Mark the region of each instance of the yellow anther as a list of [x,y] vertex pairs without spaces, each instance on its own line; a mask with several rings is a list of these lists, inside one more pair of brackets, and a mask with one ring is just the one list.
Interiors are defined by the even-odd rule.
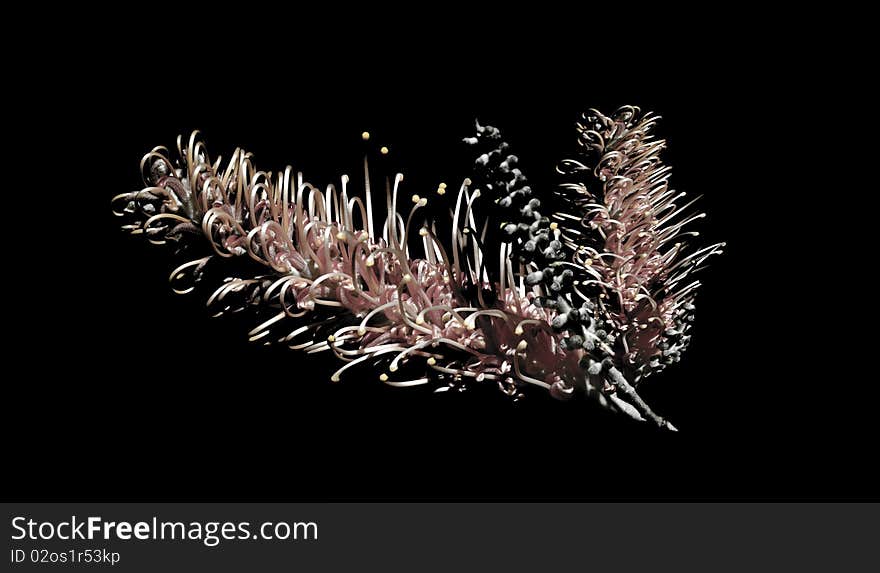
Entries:
[[389,151],[388,147],[384,146],[380,148],[380,153],[384,155],[386,155],[390,152]]
[[365,131],[361,133],[362,140],[367,141],[370,139],[370,133],[366,131]]

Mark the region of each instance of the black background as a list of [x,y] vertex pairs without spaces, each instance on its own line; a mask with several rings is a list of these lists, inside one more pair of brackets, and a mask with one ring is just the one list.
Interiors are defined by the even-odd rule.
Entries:
[[[28,134],[21,145],[37,173],[22,223],[30,240],[14,240],[24,258],[13,271],[21,278],[9,300],[15,368],[6,378],[8,416],[4,416],[13,495],[33,499],[764,499],[877,497],[877,476],[866,455],[876,435],[868,411],[866,380],[844,376],[836,337],[819,327],[818,311],[831,295],[817,290],[821,270],[800,261],[813,258],[820,231],[801,215],[812,191],[796,173],[810,168],[812,145],[787,124],[797,119],[790,93],[802,65],[789,47],[772,45],[762,25],[735,21],[728,32],[629,31],[610,43],[592,36],[599,23],[584,15],[549,14],[527,27],[483,21],[448,19],[406,26],[300,24],[249,32],[244,23],[210,41],[157,25],[82,36],[61,46],[52,68],[37,66],[33,107],[21,107]],[[563,403],[539,395],[513,405],[491,389],[439,396],[420,391],[388,388],[367,375],[329,383],[332,360],[247,343],[247,321],[210,319],[200,297],[172,295],[166,277],[175,264],[167,251],[120,232],[108,204],[114,194],[140,188],[139,159],[155,145],[173,146],[176,135],[200,129],[214,157],[242,146],[253,152],[259,169],[276,170],[289,163],[321,186],[348,172],[358,186],[364,129],[373,133],[368,149],[387,144],[393,152],[375,168],[405,171],[407,192],[429,194],[441,179],[456,187],[467,171],[460,138],[471,134],[474,117],[501,127],[535,187],[550,188],[555,163],[575,148],[574,122],[588,106],[608,112],[625,103],[659,112],[675,188],[704,196],[700,207],[710,215],[700,226],[706,241],[727,241],[728,247],[704,274],[692,344],[681,362],[646,384],[644,397],[682,430],[669,436],[598,411],[579,401]],[[655,24],[628,22],[640,31]]]

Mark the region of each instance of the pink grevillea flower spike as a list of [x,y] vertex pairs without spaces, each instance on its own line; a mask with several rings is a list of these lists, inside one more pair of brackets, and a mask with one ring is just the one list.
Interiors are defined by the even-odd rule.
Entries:
[[[237,148],[227,163],[211,160],[196,131],[186,143],[178,137],[178,158],[173,161],[166,148],[155,148],[140,161],[145,188],[113,198],[114,213],[127,221],[122,228],[158,244],[175,243],[181,252],[204,252],[172,271],[170,279],[173,290],[181,294],[203,289],[216,277],[206,303],[218,315],[250,309],[260,315],[248,335],[251,341],[282,344],[308,353],[333,352],[342,364],[330,377],[335,383],[354,370],[372,369],[385,384],[402,387],[430,384],[439,392],[474,384],[493,384],[510,397],[521,398],[526,388],[541,387],[560,399],[582,394],[609,408],[672,430],[674,426],[649,408],[636,389],[648,375],[679,359],[688,342],[694,295],[699,283],[689,279],[723,244],[687,251],[686,239],[698,235],[683,228],[703,214],[686,214],[692,202],[679,205],[684,195],[668,188],[669,169],[659,161],[664,142],[650,135],[657,117],[626,106],[609,117],[591,109],[579,126],[580,155],[559,164],[564,181],[554,193],[534,193],[497,128],[477,124],[477,134],[464,141],[478,149],[474,169],[450,197],[451,222],[445,233],[419,216],[428,198],[402,193],[403,174],[385,180],[384,201],[373,196],[368,161],[364,160],[364,191],[355,194],[347,176],[321,190],[288,167],[275,175],[256,169],[249,153]],[[439,183],[436,200],[445,200],[446,183]],[[483,211],[494,219],[478,221]]]

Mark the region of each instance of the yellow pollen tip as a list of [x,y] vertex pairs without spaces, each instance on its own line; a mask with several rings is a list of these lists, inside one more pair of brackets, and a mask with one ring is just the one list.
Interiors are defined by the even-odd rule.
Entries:
[[389,151],[388,147],[384,146],[380,148],[380,153],[384,155],[386,155],[390,152]]
[[338,232],[336,236],[337,240],[342,241],[344,241],[346,238],[346,234],[343,232]]
[[368,256],[365,262],[366,266],[370,267],[374,265],[375,261],[374,257],[372,256]]
[[412,202],[414,203],[418,203],[420,200],[420,196],[416,194],[415,193],[412,197]]
[[333,374],[330,379],[332,383],[333,382],[339,382],[340,380],[339,376],[335,374]]
[[425,324],[425,321],[423,317],[418,315],[415,321],[416,324],[421,325]]
[[363,131],[361,135],[362,140],[367,141],[370,139],[370,133],[366,131]]
[[427,361],[428,364],[432,366],[436,364],[436,359],[433,357],[429,357]]
[[366,328],[362,327],[360,327],[357,332],[359,336],[363,336],[367,333]]
[[524,340],[523,340],[518,343],[517,348],[518,351],[523,351],[528,347],[528,343]]
[[389,366],[389,371],[392,372],[392,373],[397,371],[398,369],[397,365],[393,364]]
[[427,228],[423,227],[421,227],[419,232],[420,236],[424,237],[428,235],[428,231]]
[[518,336],[523,334],[523,330],[521,326],[517,326],[515,329],[515,334]]
[[428,202],[426,198],[421,198],[418,203],[419,208],[420,207],[423,207],[428,204],[426,203]]
[[556,230],[558,227],[558,223],[554,222],[551,222],[549,226],[551,230]]
[[436,190],[438,195],[444,195],[446,191],[445,188],[441,187]]
[[403,275],[402,280],[405,283],[409,283],[412,279],[413,278],[411,274],[408,273]]
[[447,185],[445,182],[440,182],[438,186],[439,188],[444,189],[448,186]]
[[387,374],[383,373],[379,376],[380,381],[385,382],[387,382],[389,378]]
[[327,337],[327,341],[332,343],[336,341],[336,337],[333,335],[331,335]]

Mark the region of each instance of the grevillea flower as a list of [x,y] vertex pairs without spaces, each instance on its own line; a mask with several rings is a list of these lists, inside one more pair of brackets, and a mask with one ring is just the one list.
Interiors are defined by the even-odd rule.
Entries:
[[[403,174],[385,180],[384,204],[375,206],[368,161],[364,160],[364,193],[353,192],[345,175],[339,185],[318,189],[289,167],[275,175],[256,169],[249,153],[237,148],[227,163],[211,160],[196,131],[186,144],[178,137],[178,160],[172,161],[166,148],[155,148],[140,161],[145,188],[113,198],[114,214],[127,219],[123,228],[156,244],[176,243],[182,252],[206,251],[171,272],[172,289],[180,294],[200,289],[218,272],[223,279],[207,299],[217,315],[253,308],[264,318],[248,333],[251,341],[280,343],[309,353],[332,351],[343,363],[330,377],[335,383],[358,367],[379,370],[379,379],[392,386],[434,385],[437,392],[476,383],[497,385],[505,394],[519,399],[527,386],[542,387],[561,399],[583,394],[612,409],[674,429],[642,400],[635,388],[646,376],[678,360],[688,342],[696,282],[687,279],[721,244],[686,253],[684,226],[703,215],[685,215],[692,202],[679,206],[680,194],[668,188],[669,169],[659,161],[664,142],[650,135],[657,117],[626,106],[608,118],[592,109],[579,125],[580,154],[559,164],[564,181],[554,193],[534,193],[497,128],[477,124],[477,134],[464,141],[479,149],[473,173],[462,181],[451,203],[451,228],[444,233],[418,215],[429,199],[402,193]],[[478,222],[480,210],[489,212],[501,233],[489,233],[490,221]],[[549,217],[542,215],[542,198],[555,205]],[[436,188],[439,201],[447,193],[445,182]]]

